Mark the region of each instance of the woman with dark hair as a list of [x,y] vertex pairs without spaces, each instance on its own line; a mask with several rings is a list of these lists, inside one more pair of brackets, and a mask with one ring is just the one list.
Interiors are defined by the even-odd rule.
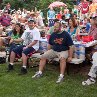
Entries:
[[21,37],[21,36],[23,33],[24,32],[23,29],[22,25],[19,23],[18,22],[15,26],[15,28],[13,30],[12,38]]
[[72,36],[75,35],[77,35],[80,31],[77,26],[76,22],[74,18],[70,18],[68,23],[69,25],[68,33]]
[[10,45],[10,53],[11,51],[11,50],[17,46],[18,45],[22,43],[17,43],[13,42],[13,39],[16,39],[20,38],[24,31],[22,25],[19,23],[18,22],[15,26],[15,27],[12,32],[11,38],[9,43]]

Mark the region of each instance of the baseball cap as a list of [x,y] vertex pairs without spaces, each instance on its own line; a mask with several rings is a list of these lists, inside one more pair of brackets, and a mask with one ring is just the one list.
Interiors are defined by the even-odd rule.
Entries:
[[32,22],[36,23],[37,22],[33,19],[28,19],[28,22]]

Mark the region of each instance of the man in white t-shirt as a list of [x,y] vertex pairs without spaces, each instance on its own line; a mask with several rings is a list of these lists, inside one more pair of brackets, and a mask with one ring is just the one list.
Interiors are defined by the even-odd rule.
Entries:
[[14,60],[16,55],[17,56],[22,57],[23,65],[21,69],[21,74],[26,74],[27,72],[26,63],[27,65],[27,56],[32,53],[36,52],[39,48],[40,33],[38,29],[35,27],[36,23],[34,20],[28,20],[28,24],[29,28],[25,30],[23,34],[20,39],[14,39],[13,42],[21,42],[22,40],[23,44],[24,45],[21,45],[13,49],[10,56],[10,62],[8,66],[8,71],[10,71],[14,69],[13,66]]

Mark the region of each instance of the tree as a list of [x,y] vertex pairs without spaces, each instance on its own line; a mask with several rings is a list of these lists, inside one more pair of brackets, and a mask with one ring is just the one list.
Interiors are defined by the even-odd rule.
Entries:
[[[9,2],[11,4],[12,8],[18,9],[19,8],[25,8],[29,10],[33,10],[31,9],[35,10],[35,6],[38,10],[40,10],[44,13],[45,17],[48,10],[48,6],[53,2],[57,0],[3,0],[3,5],[4,5]],[[73,8],[73,2],[72,1],[74,0],[58,0],[61,1],[67,4],[68,8],[71,9]]]

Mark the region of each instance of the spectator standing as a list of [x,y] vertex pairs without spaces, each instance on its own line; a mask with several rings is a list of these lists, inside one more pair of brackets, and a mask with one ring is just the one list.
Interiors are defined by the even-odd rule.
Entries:
[[72,12],[77,15],[78,18],[78,13],[79,11],[77,6],[75,4],[74,6],[74,10],[73,8]]
[[89,2],[86,0],[82,0],[80,4],[79,3],[78,8],[80,12],[80,19],[82,19],[83,21],[84,17],[87,17],[88,16],[89,8]]
[[54,9],[51,7],[47,13],[48,24],[49,26],[50,27],[54,25],[55,13]]
[[44,27],[43,18],[41,16],[39,11],[37,11],[36,14],[36,24],[39,28]]
[[10,14],[12,9],[11,8],[11,4],[9,3],[7,3],[3,10],[7,10],[8,12],[8,14]]

